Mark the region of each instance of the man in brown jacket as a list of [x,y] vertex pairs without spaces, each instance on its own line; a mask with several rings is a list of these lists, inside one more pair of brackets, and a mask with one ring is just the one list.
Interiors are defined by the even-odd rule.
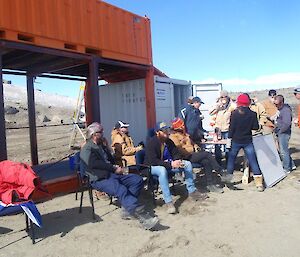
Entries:
[[[254,111],[257,115],[257,117],[259,124],[259,130],[252,131],[252,134],[254,135],[261,134],[259,133],[267,134],[269,130],[268,131],[268,126],[266,129],[266,125],[268,122],[268,118],[265,108],[262,104],[258,102],[256,97],[253,97],[251,100],[250,110]],[[250,99],[250,96],[249,97]]]
[[268,98],[263,101],[262,100],[262,105],[264,106],[267,116],[268,121],[266,122],[264,130],[266,134],[271,133],[273,132],[275,128],[275,124],[276,120],[279,115],[278,109],[277,108],[275,104],[274,105],[275,98],[277,94],[276,90],[272,89],[268,91]]
[[214,171],[222,173],[222,168],[218,164],[214,157],[213,157],[211,153],[204,151],[195,152],[195,146],[190,137],[185,131],[184,121],[177,117],[172,123],[172,130],[170,134],[169,138],[173,141],[184,160],[188,160],[192,163],[197,163],[204,167],[206,177],[207,185],[207,190],[211,192],[220,193],[224,192],[222,188],[218,187],[213,179],[212,171]]
[[[217,102],[213,109],[210,111],[210,115],[215,117],[215,125],[214,125],[216,132],[219,131],[221,135],[221,139],[227,139],[228,137],[228,133],[230,122],[231,113],[235,110],[236,106],[236,105],[231,99],[228,94],[229,93],[225,90],[224,90],[220,92],[220,96],[217,100]],[[217,161],[221,166],[222,164],[222,152],[225,152],[226,163],[227,162],[228,150],[223,148],[225,147],[221,145],[216,145],[215,148],[215,156]]]
[[112,131],[111,135],[112,147],[115,153],[115,158],[116,164],[120,165],[121,167],[125,165],[122,161],[122,159],[124,159],[126,163],[125,164],[127,166],[131,166],[136,165],[136,163],[135,154],[143,149],[143,148],[142,144],[136,147],[134,145],[133,140],[129,134],[128,128],[129,124],[126,123],[121,121],[118,121]]

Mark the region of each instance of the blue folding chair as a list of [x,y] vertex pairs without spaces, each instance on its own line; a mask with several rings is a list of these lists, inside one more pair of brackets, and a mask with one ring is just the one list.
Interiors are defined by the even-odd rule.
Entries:
[[26,231],[31,237],[33,245],[34,243],[35,245],[35,234],[34,225],[39,226],[37,227],[42,227],[42,220],[41,215],[38,210],[36,206],[32,201],[24,202],[18,204],[14,204],[6,205],[0,201],[0,216],[4,216],[13,215],[17,213],[23,212],[25,213]]

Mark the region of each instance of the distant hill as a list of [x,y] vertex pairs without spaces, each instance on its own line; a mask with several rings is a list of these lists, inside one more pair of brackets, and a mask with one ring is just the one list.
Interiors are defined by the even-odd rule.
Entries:
[[[45,125],[52,124],[69,123],[71,122],[71,118],[76,105],[76,99],[70,97],[62,96],[56,94],[46,93],[39,90],[35,90],[36,116],[36,121],[37,125]],[[18,86],[10,84],[4,84],[4,94],[5,116],[5,120],[7,128],[12,127],[27,126],[28,124],[27,92],[26,87]]]

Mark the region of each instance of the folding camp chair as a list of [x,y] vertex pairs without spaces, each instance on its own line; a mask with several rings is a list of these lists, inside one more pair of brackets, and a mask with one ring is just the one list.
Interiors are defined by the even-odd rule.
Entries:
[[6,205],[0,201],[0,216],[14,215],[15,214],[20,212],[24,212],[25,214],[26,232],[30,235],[32,240],[32,244],[35,244],[35,233],[34,226],[42,227],[42,220],[41,215],[38,210],[36,206],[32,201],[24,202],[17,204],[12,204]]

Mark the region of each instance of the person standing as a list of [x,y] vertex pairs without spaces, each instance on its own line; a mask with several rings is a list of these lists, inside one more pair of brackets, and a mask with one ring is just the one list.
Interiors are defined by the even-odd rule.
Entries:
[[266,134],[273,133],[275,128],[275,123],[277,118],[279,114],[278,110],[275,104],[274,105],[275,98],[277,94],[276,90],[272,89],[268,91],[268,98],[261,102],[265,109],[267,116],[268,121],[267,121],[265,125],[264,130]]
[[[261,103],[258,102],[256,97],[250,98],[251,100],[250,110],[251,110],[257,114],[257,117],[259,125],[259,130],[257,130],[253,131],[253,135],[262,134],[266,134],[265,128],[268,121],[267,114],[264,107]],[[267,130],[268,132],[268,129]]]
[[233,178],[233,175],[236,157],[240,149],[243,149],[249,162],[251,168],[254,176],[254,180],[257,190],[260,192],[264,191],[263,181],[263,177],[257,161],[255,150],[252,141],[252,130],[258,130],[259,126],[256,113],[250,110],[249,106],[250,104],[250,99],[247,94],[240,94],[237,99],[237,109],[233,111],[230,120],[230,125],[229,127],[227,148],[231,148],[228,155],[227,170],[227,174],[226,174],[220,178],[225,182],[231,182]]
[[[296,126],[298,126],[299,129],[300,127],[300,104],[298,104],[298,117],[294,119],[294,122]],[[300,86],[296,87],[294,90],[294,94],[297,100],[298,99],[300,102]]]
[[193,97],[192,102],[186,109],[184,123],[185,123],[186,131],[194,142],[199,145],[207,132],[203,127],[202,122],[203,117],[199,109],[202,103],[203,104],[204,104],[202,100],[198,97]]
[[[232,112],[236,107],[236,106],[231,100],[226,90],[224,90],[220,92],[220,96],[217,101],[216,105],[212,111],[210,111],[210,115],[215,115],[215,125],[214,125],[216,133],[220,133],[222,137],[218,139],[227,139],[228,137],[228,132],[229,128],[230,118]],[[224,151],[226,155],[226,162],[227,160],[228,153],[227,149],[220,149],[224,146],[220,145],[216,145],[215,148],[215,155],[216,159],[220,166],[221,164],[222,166],[222,151]]]
[[290,155],[289,146],[289,141],[291,136],[292,116],[292,111],[291,107],[284,102],[284,97],[281,95],[277,95],[275,99],[275,104],[278,109],[279,113],[279,115],[276,121],[276,124],[275,133],[278,139],[279,145],[279,149],[283,164],[283,167],[286,173],[290,173],[292,171],[296,169],[296,166]]
[[185,106],[180,110],[179,117],[181,117],[181,119],[185,120],[186,112],[187,107],[191,105],[192,104],[193,96],[189,96],[187,99],[187,102]]

